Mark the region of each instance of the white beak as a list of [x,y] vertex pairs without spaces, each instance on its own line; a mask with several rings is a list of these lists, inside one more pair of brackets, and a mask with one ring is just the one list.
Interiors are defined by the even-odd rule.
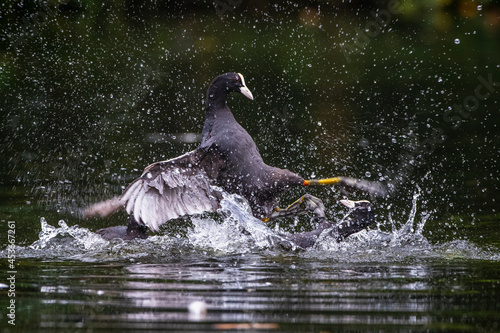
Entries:
[[238,74],[240,77],[242,85],[240,88],[240,91],[243,95],[251,100],[253,100],[254,99],[252,94],[248,88],[246,86],[244,78],[242,74],[238,73]]
[[251,100],[253,100],[254,99],[252,94],[249,89],[245,86],[241,86],[240,89],[240,91],[243,95]]
[[355,206],[355,202],[350,200],[340,200],[340,203],[344,204],[346,206],[351,209],[353,209]]

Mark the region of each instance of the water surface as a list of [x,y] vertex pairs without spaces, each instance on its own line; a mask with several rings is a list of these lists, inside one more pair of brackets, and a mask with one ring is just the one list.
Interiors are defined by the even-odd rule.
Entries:
[[[352,236],[340,244],[328,238],[321,238],[313,248],[303,251],[285,251],[273,245],[271,236],[276,232],[250,215],[247,206],[237,196],[227,196],[223,203],[225,218],[198,217],[193,219],[184,236],[167,234],[153,236],[145,240],[124,241],[118,240],[107,241],[86,228],[68,225],[62,219],[56,226],[42,219],[39,239],[27,246],[17,246],[17,283],[16,287],[17,317],[16,328],[26,332],[42,329],[68,331],[145,331],[158,330],[181,331],[270,331],[333,332],[337,331],[396,332],[448,331],[461,332],[497,332],[500,305],[498,301],[500,254],[495,247],[484,248],[466,240],[431,244],[422,233],[428,217],[417,214],[418,194],[413,201],[414,209],[402,226],[388,233],[375,228]],[[2,325],[9,332],[14,330],[2,317]]]

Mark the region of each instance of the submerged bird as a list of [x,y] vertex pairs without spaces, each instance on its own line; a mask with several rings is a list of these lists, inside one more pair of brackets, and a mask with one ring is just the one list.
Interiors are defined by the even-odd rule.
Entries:
[[370,202],[365,200],[358,201],[344,200],[339,201],[350,209],[349,216],[338,224],[333,223],[324,219],[321,220],[318,227],[314,230],[307,232],[298,233],[289,235],[281,234],[280,235],[284,240],[278,241],[278,244],[282,247],[289,250],[296,246],[305,249],[313,246],[319,238],[322,233],[326,231],[328,237],[335,239],[339,243],[349,236],[362,230],[375,223],[375,213]]
[[309,209],[319,218],[324,218],[324,208],[320,199],[307,195],[303,197],[286,209],[275,208],[281,193],[292,188],[313,185],[341,184],[346,186],[364,188],[371,185],[368,181],[356,182],[349,178],[338,177],[318,180],[306,180],[297,174],[265,164],[254,141],[244,128],[236,121],[226,102],[228,95],[233,92],[240,93],[253,101],[253,96],[245,83],[243,76],[238,73],[226,73],[216,77],[209,86],[206,97],[205,121],[202,132],[201,143],[198,148],[176,158],[152,164],[145,168],[143,174],[129,185],[121,196],[89,206],[82,214],[86,217],[98,215],[106,216],[124,208],[130,216],[128,227],[112,227],[98,230],[105,239],[117,238],[130,239],[147,237],[147,228],[153,231],[158,231],[160,226],[169,220],[186,215],[190,215],[216,211],[222,198],[217,186],[229,193],[236,193],[247,199],[251,208],[253,215],[264,220],[275,219],[300,214]]

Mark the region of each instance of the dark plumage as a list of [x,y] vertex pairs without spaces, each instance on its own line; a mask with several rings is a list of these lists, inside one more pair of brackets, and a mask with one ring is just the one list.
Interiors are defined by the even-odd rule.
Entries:
[[129,222],[127,226],[115,226],[97,230],[97,233],[101,235],[102,238],[109,239],[120,238],[126,240],[130,240],[138,238],[143,239],[148,238],[147,229],[146,225],[138,224],[133,217],[129,217]]
[[[238,91],[240,83],[244,85],[243,77],[239,74],[229,73],[216,77],[208,89],[206,101],[207,106],[205,124],[203,128],[201,146],[197,149],[208,150],[213,148],[220,154],[222,167],[218,171],[216,179],[218,184],[228,192],[240,194],[248,200],[255,216],[266,217],[276,205],[279,194],[291,186],[302,186],[304,182],[303,178],[285,169],[281,169],[269,166],[265,164],[252,138],[247,132],[235,119],[226,102],[227,96],[230,92]],[[248,93],[244,95],[252,99],[252,95]]]
[[[158,231],[160,225],[171,219],[182,216],[217,210],[219,206],[220,194],[211,185],[218,185],[228,192],[240,194],[248,200],[255,216],[266,217],[276,205],[279,194],[292,186],[300,186],[304,184],[304,179],[290,171],[269,166],[265,164],[253,140],[247,132],[235,119],[226,103],[228,93],[238,92],[253,100],[253,96],[246,86],[242,75],[237,73],[226,73],[215,78],[207,91],[205,121],[202,133],[201,145],[195,150],[173,159],[152,164],[145,169],[141,177],[132,182],[121,196],[94,205],[84,210],[84,216],[100,215],[104,217],[124,207],[139,225],[144,225],[154,231]],[[100,232],[103,236],[107,233]]]
[[[92,205],[82,213],[87,217],[97,215],[106,216],[124,208],[131,216],[128,227],[114,227],[98,230],[104,238],[122,238],[127,239],[147,236],[144,226],[153,231],[158,231],[160,226],[169,220],[182,216],[217,211],[222,195],[214,185],[221,187],[227,192],[239,194],[248,200],[254,216],[265,219],[283,218],[312,208],[320,216],[324,216],[323,205],[319,199],[309,196],[302,198],[289,210],[275,209],[280,193],[294,187],[322,184],[345,184],[356,186],[356,182],[348,178],[337,177],[323,180],[307,180],[285,169],[276,168],[265,164],[253,140],[247,132],[235,119],[226,103],[228,95],[232,92],[237,92],[253,100],[253,96],[245,84],[243,76],[237,73],[228,73],[217,76],[207,90],[205,119],[200,146],[195,150],[173,159],[152,164],[145,169],[142,175],[131,183],[121,196]],[[306,208],[302,208],[302,202]]]
[[291,243],[280,242],[280,245],[286,249],[291,249],[294,245],[305,249],[311,247],[315,244],[319,237],[325,230],[330,229],[328,232],[328,236],[333,238],[339,243],[349,236],[362,230],[375,223],[375,213],[370,202],[364,200],[360,201],[341,200],[342,203],[351,209],[349,216],[337,225],[325,219],[320,223],[317,229],[309,232],[298,233],[290,235],[280,235]]

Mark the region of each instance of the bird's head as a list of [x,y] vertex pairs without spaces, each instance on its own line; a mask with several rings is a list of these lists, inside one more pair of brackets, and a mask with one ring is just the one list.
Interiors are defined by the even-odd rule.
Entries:
[[238,92],[242,94],[246,97],[252,100],[254,99],[252,94],[246,85],[244,78],[242,74],[238,73],[230,72],[232,73],[227,73],[217,76],[212,83],[212,86],[224,87],[229,92]]
[[375,213],[373,208],[370,202],[365,200],[356,201],[348,200],[341,200],[339,201],[350,209],[350,213],[354,220],[360,223],[368,225],[375,223]]

